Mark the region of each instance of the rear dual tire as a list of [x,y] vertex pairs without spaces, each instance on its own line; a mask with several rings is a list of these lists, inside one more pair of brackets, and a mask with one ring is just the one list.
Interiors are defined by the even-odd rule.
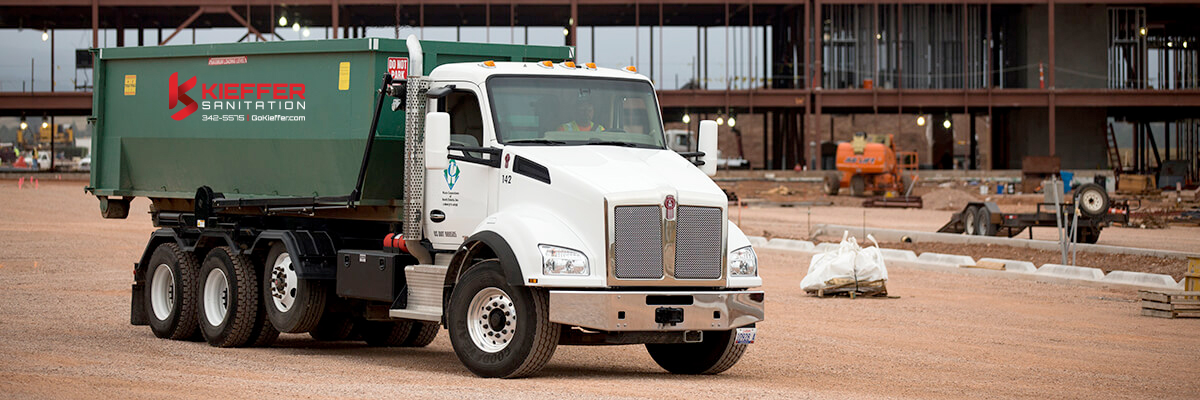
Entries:
[[266,319],[265,311],[258,292],[258,278],[253,263],[244,255],[236,254],[231,248],[222,246],[210,251],[201,265],[199,293],[200,302],[199,313],[199,324],[204,338],[211,346],[226,347],[264,346],[274,342],[280,333]]
[[174,243],[163,243],[156,248],[150,258],[144,288],[145,307],[149,325],[154,335],[159,338],[178,340],[186,340],[196,336],[198,324],[197,315],[197,285],[199,265],[194,255],[183,251]]

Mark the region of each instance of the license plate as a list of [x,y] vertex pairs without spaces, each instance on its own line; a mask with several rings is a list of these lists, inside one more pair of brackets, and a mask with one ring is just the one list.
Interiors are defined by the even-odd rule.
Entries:
[[756,328],[752,327],[747,328],[737,328],[735,336],[735,344],[750,344],[754,343],[756,336]]

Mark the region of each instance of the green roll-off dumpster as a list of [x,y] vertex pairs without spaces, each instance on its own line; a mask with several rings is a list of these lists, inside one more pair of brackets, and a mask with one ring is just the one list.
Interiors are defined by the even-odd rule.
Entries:
[[[128,199],[138,196],[150,197],[159,211],[190,211],[198,188],[206,186],[230,199],[346,196],[355,188],[383,75],[387,72],[400,79],[407,68],[408,54],[403,40],[370,38],[360,39],[116,48],[96,49],[93,157],[90,188],[101,200],[102,211],[109,206],[126,207]],[[366,170],[362,194],[355,213],[338,212],[339,217],[398,220],[402,195],[404,122],[403,109],[393,113],[385,103]],[[572,48],[423,41],[425,72],[443,64],[486,60],[509,61],[563,60],[571,57]]]

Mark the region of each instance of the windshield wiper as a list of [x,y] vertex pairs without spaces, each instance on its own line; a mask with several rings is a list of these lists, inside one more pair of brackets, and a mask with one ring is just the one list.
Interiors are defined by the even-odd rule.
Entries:
[[643,145],[628,142],[616,141],[590,140],[582,144],[587,145],[609,145],[613,146],[634,147],[643,147]]
[[505,142],[507,144],[535,144],[558,145],[565,145],[567,142],[557,140],[541,139],[518,139],[514,140],[510,140]]

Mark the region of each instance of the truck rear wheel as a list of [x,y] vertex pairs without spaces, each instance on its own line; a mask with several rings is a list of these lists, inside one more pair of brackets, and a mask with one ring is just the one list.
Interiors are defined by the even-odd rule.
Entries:
[[361,321],[354,326],[368,346],[385,347],[397,347],[402,346],[409,336],[412,331],[413,325],[412,321],[403,320],[399,321]]
[[747,344],[736,344],[734,331],[705,331],[701,343],[646,344],[647,351],[657,364],[669,372],[676,374],[717,374],[729,369],[740,360],[747,348]]
[[354,325],[353,321],[348,314],[340,313],[325,312],[316,326],[308,332],[313,339],[319,341],[337,341],[348,340],[351,336]]
[[280,332],[267,320],[265,306],[260,302],[258,314],[253,330],[248,341],[244,346],[249,347],[267,347],[271,345],[278,339]]
[[495,259],[478,262],[464,274],[451,294],[448,310],[448,328],[452,346],[461,362],[472,372],[481,377],[515,378],[531,375],[539,371],[552,356],[559,340],[560,327],[548,320],[548,296],[545,291],[523,287],[514,287],[508,284],[499,262]]
[[155,337],[177,340],[184,340],[193,337],[196,332],[198,322],[196,313],[197,301],[196,291],[199,267],[194,255],[183,251],[174,243],[163,243],[158,246],[151,255],[146,273],[145,296],[146,314],[150,317],[148,322]]
[[412,332],[402,345],[405,347],[424,347],[429,345],[436,337],[440,329],[438,323],[434,322],[413,322]]
[[852,195],[856,197],[861,197],[865,195],[865,177],[860,174],[856,174],[851,177],[850,184]]
[[295,263],[282,242],[276,242],[271,248],[264,264],[263,279],[263,301],[268,319],[275,329],[287,333],[303,333],[312,330],[320,321],[328,294],[328,286],[326,281],[305,279],[299,279]]
[[257,277],[252,263],[245,256],[235,255],[229,247],[221,246],[210,251],[201,266],[199,295],[201,306],[199,310],[201,332],[210,345],[218,347],[234,347],[246,345],[255,335],[256,331],[261,325]]

